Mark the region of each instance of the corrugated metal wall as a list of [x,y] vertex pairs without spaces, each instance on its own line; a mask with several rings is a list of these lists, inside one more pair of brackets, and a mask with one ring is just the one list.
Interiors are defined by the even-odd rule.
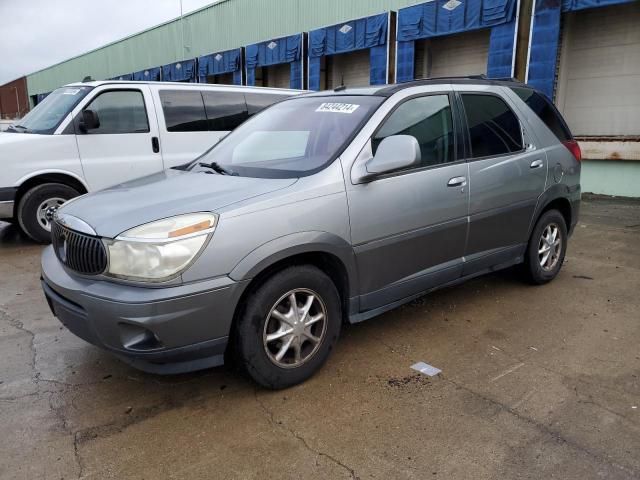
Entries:
[[423,2],[423,0],[224,0],[184,17],[184,31],[185,43],[189,48],[182,52],[182,26],[179,19],[135,35],[27,76],[28,86],[30,95],[47,92],[61,85],[81,80],[89,74],[95,79],[103,79],[210,53],[234,48],[280,36],[298,33],[321,27]]

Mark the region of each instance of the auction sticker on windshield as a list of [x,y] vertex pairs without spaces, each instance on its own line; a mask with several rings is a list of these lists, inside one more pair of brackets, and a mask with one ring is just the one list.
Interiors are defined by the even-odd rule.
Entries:
[[77,89],[67,89],[62,93],[65,95],[75,95],[81,91],[79,88]]
[[315,110],[318,112],[324,112],[339,113],[352,114],[360,105],[355,104],[339,103],[323,103]]

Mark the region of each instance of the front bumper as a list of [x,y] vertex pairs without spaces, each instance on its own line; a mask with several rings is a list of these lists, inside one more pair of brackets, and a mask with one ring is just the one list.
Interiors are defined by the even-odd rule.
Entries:
[[227,277],[221,277],[197,283],[167,287],[139,287],[72,275],[63,267],[54,254],[52,247],[47,247],[42,254],[42,287],[53,314],[74,334],[92,344],[110,351],[125,361],[142,370],[154,373],[167,374],[179,373],[222,365],[235,308],[247,282],[236,282]]

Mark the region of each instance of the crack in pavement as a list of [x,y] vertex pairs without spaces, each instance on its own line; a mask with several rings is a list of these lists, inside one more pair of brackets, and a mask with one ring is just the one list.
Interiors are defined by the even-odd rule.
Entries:
[[36,366],[36,351],[34,341],[35,343],[35,334],[30,330],[24,327],[23,322],[15,318],[2,306],[0,306],[0,320],[4,320],[12,327],[22,332],[27,334],[30,338],[30,350],[32,354],[30,364],[31,369],[35,372]]
[[273,411],[271,411],[259,397],[257,387],[254,391],[254,395],[257,403],[268,417],[270,423],[277,428],[282,427],[287,431],[295,438],[300,441],[305,448],[310,452],[316,455],[316,466],[317,464],[317,458],[321,456],[326,458],[335,464],[347,471],[353,480],[359,480],[360,478],[356,473],[354,469],[345,464],[338,459],[329,454],[312,448],[304,437],[296,431],[283,423],[283,422],[275,420]]

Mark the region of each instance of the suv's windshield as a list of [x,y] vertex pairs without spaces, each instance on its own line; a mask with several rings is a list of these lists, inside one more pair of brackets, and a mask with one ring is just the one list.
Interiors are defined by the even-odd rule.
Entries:
[[363,123],[382,102],[384,98],[372,96],[346,96],[292,98],[276,104],[251,119],[239,127],[208,153],[201,157],[192,166],[196,169],[208,168],[223,173],[266,178],[293,178],[309,175],[322,169],[340,153],[345,144],[358,130]]
[[22,133],[52,134],[68,114],[78,103],[81,99],[85,97],[92,87],[84,87],[65,87],[57,89],[50,94],[23,118],[10,127],[8,131]]

